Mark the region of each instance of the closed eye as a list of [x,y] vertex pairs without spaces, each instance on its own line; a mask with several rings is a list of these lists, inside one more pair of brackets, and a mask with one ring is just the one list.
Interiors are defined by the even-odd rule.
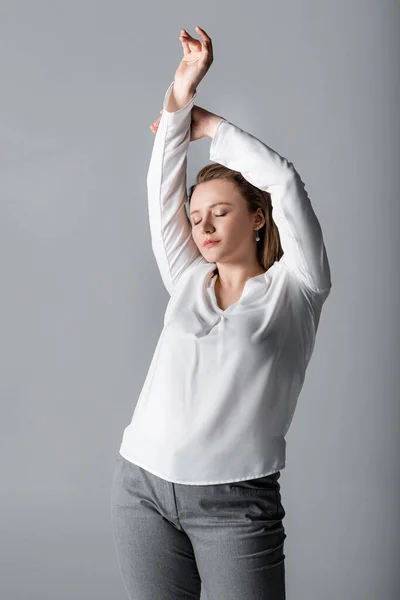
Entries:
[[[227,213],[226,211],[225,213],[218,215],[214,215],[217,217],[222,217],[226,215]],[[193,222],[193,226],[197,225],[201,222],[201,218],[200,220],[194,223]]]

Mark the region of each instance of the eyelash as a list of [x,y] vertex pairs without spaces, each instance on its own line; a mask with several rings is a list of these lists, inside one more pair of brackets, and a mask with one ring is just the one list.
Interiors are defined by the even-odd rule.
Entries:
[[[222,217],[227,215],[225,214],[228,214],[226,211],[224,214],[218,215],[214,215],[217,217]],[[195,223],[193,223],[193,227],[194,226],[198,225],[201,221],[201,220]]]

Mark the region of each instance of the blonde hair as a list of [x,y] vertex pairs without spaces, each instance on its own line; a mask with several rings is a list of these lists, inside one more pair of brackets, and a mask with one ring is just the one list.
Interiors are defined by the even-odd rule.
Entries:
[[[204,166],[197,174],[195,178],[195,182],[189,189],[188,198],[189,206],[194,191],[199,183],[216,179],[226,179],[234,182],[242,195],[246,200],[248,209],[250,213],[256,212],[259,207],[263,213],[265,220],[265,225],[256,231],[261,240],[257,244],[257,257],[261,266],[267,270],[277,261],[282,257],[283,251],[281,246],[279,232],[272,216],[272,208],[271,197],[269,193],[254,186],[244,178],[240,172],[232,170],[218,163],[213,163]],[[217,267],[214,272],[219,272]]]

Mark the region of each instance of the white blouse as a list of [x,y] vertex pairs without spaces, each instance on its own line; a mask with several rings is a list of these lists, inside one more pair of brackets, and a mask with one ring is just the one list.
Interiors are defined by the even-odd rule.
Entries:
[[130,423],[124,431],[119,453],[128,460],[170,482],[199,485],[232,482],[261,477],[283,469],[286,461],[286,434],[291,422],[313,350],[322,307],[331,290],[330,270],[320,225],[301,179],[293,165],[261,141],[223,118],[218,124],[210,149],[210,160],[240,172],[253,185],[271,194],[274,221],[278,228],[284,255],[265,272],[247,280],[240,298],[225,310],[218,307],[214,289],[216,263],[210,263],[202,256],[191,235],[191,225],[185,210],[187,153],[190,141],[191,110],[197,94],[180,110],[173,112],[165,110],[173,81],[165,94],[162,114],[154,141],[147,179],[148,202],[152,247],[162,280],[170,296],[160,337]]

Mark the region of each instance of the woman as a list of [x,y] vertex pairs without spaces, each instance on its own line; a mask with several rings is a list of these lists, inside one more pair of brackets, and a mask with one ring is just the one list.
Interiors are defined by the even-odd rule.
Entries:
[[[111,505],[114,537],[121,571],[130,598],[137,600],[200,598],[211,600],[285,599],[284,509],[281,502],[279,476],[285,465],[285,440],[314,346],[322,306],[331,291],[330,271],[321,229],[301,180],[293,165],[261,141],[223,118],[194,105],[197,87],[214,60],[211,38],[198,26],[199,42],[182,29],[180,38],[185,54],[165,95],[162,114],[150,128],[156,135],[147,178],[151,244],[164,285],[171,295],[164,318],[164,326],[131,421],[125,429],[115,467]],[[213,162],[200,171],[187,197],[186,191],[186,161],[189,142],[207,136],[211,138],[210,158]],[[184,208],[188,198],[189,219]]]

